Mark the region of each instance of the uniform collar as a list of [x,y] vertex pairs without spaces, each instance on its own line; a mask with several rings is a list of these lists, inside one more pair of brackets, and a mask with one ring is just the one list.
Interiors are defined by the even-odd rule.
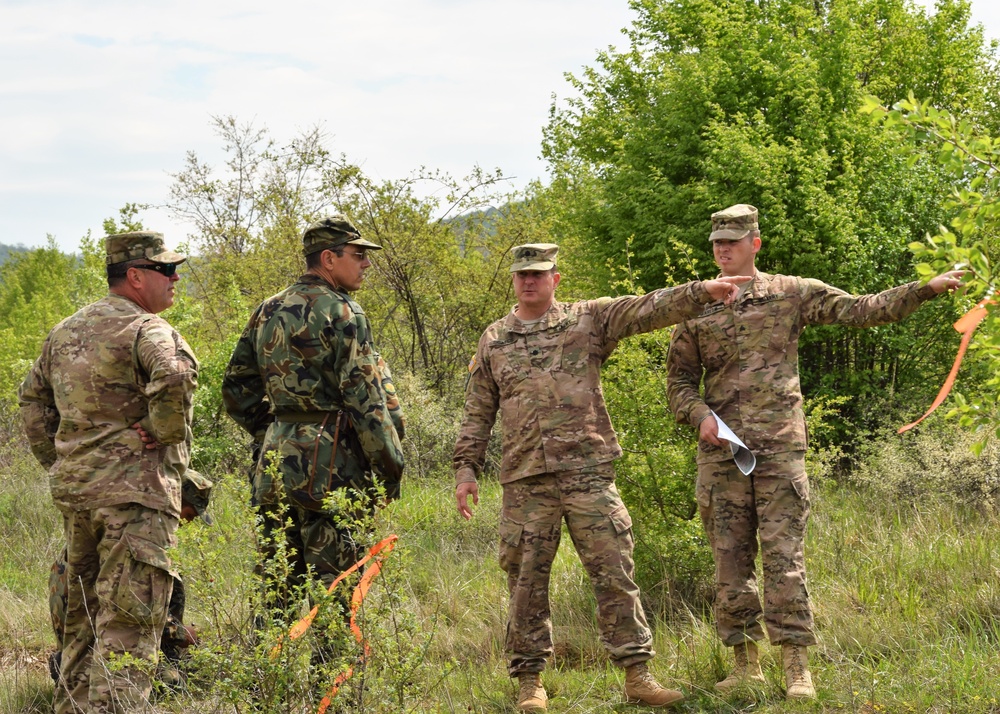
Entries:
[[537,321],[530,324],[526,324],[516,317],[513,308],[509,311],[505,319],[504,326],[507,331],[520,334],[526,334],[548,329],[560,323],[565,319],[566,313],[565,305],[555,300],[547,311]]

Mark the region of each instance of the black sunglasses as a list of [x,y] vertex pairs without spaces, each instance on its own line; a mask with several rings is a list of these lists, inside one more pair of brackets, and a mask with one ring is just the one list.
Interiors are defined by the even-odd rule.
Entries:
[[172,277],[177,272],[177,264],[172,263],[162,264],[157,263],[149,265],[147,264],[130,266],[138,269],[151,270],[159,273],[166,277]]

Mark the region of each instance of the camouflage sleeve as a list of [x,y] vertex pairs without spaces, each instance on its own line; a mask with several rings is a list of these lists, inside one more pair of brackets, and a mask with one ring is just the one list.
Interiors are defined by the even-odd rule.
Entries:
[[48,372],[48,362],[49,340],[46,339],[40,356],[34,363],[19,388],[18,394],[20,410],[24,428],[32,453],[43,467],[49,468],[56,462],[55,436],[59,426],[60,416],[55,404],[53,392],[47,376]]
[[697,427],[710,413],[710,409],[699,391],[703,374],[703,368],[698,340],[693,327],[686,323],[682,323],[675,328],[672,336],[668,354],[667,396],[669,405],[678,423],[691,425]]
[[257,360],[253,342],[254,329],[262,307],[258,307],[250,319],[238,341],[225,371],[221,389],[225,408],[230,417],[257,441],[262,440],[265,432],[272,419],[262,376]]
[[600,317],[599,322],[603,326],[606,339],[616,342],[625,337],[667,327],[697,316],[712,299],[699,280],[678,286],[659,289],[642,296],[627,296],[616,298],[603,298],[593,301],[595,312]]
[[839,324],[856,327],[871,327],[895,322],[913,313],[921,304],[935,295],[929,286],[913,282],[875,294],[855,296],[814,279],[799,279],[799,288],[802,299],[803,318],[807,324]]
[[376,367],[381,378],[381,384],[386,400],[386,405],[389,415],[400,441],[405,438],[405,418],[394,382],[391,370],[380,354],[376,353],[377,361]]
[[364,313],[356,313],[344,302],[343,311],[334,319],[327,337],[331,342],[331,349],[336,355],[337,380],[343,401],[343,406],[357,434],[362,450],[372,469],[382,480],[390,498],[398,495],[404,463],[401,444],[389,414],[377,365],[377,357],[368,338],[371,328]]
[[148,416],[142,420],[144,428],[162,445],[178,444],[189,438],[194,393],[197,386],[198,364],[183,338],[164,320],[158,318],[149,321],[140,329],[136,343],[136,360],[149,379],[144,388],[148,403]]
[[488,346],[490,338],[486,332],[481,338],[475,356],[469,366],[469,379],[467,383],[463,418],[453,454],[453,465],[456,483],[474,482],[484,466],[487,446],[500,404],[499,388],[492,376],[489,366],[489,353]]

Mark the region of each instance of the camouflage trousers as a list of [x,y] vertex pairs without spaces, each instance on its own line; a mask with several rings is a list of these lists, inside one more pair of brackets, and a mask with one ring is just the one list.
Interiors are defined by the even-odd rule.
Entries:
[[[816,640],[805,571],[804,538],[810,508],[809,491],[803,452],[799,451],[758,457],[754,473],[744,476],[732,461],[699,464],[696,492],[700,514],[712,548],[715,565],[716,594],[714,607],[718,634],[728,647],[749,640],[762,640],[764,636],[760,621],[762,614],[771,644],[814,645]],[[762,611],[757,584],[755,562],[758,551],[758,537],[763,569],[764,607]]]
[[[140,711],[146,706],[151,689],[151,674],[155,666],[174,578],[166,549],[174,544],[179,519],[134,503],[90,510],[63,512],[67,547],[65,631],[63,636],[61,669],[54,696],[55,714],[78,712],[98,714]],[[140,661],[137,665],[122,667],[113,664],[112,659],[128,654]]]
[[[61,658],[61,648],[64,636],[66,619],[68,578],[67,573],[67,553],[65,547],[54,563],[50,571],[49,588],[49,598],[50,616],[56,640],[60,649],[50,659],[50,671],[57,682]],[[179,660],[181,651],[192,643],[192,637],[184,625],[185,593],[184,582],[178,577],[174,577],[168,609],[168,616],[161,637],[160,648],[163,655],[169,660]]]
[[522,672],[541,672],[553,651],[552,628],[548,594],[551,569],[560,541],[563,519],[595,592],[601,641],[616,664],[625,667],[648,660],[653,656],[652,638],[639,597],[639,589],[634,580],[632,522],[615,486],[613,464],[608,463],[583,469],[538,475],[504,484],[499,553],[500,564],[508,577],[509,603],[505,648],[510,659],[509,670],[512,677]]

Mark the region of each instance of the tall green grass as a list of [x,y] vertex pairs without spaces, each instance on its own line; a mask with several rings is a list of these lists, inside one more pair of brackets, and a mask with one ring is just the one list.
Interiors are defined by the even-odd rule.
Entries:
[[[816,487],[807,547],[809,574],[821,644],[810,651],[819,697],[816,703],[786,703],[777,649],[763,647],[766,687],[729,699],[716,696],[712,685],[725,674],[731,654],[720,646],[704,613],[678,603],[648,602],[649,613],[673,613],[669,621],[656,621],[654,672],[664,684],[682,688],[689,696],[679,712],[1000,712],[1000,571],[1000,532],[993,514],[940,499],[898,500],[827,482]],[[361,618],[373,655],[337,695],[343,710],[381,712],[514,712],[515,687],[506,673],[503,645],[506,602],[505,577],[496,563],[500,486],[484,481],[474,519],[466,523],[456,513],[451,480],[444,476],[405,483],[403,498],[378,514],[377,536],[395,532],[400,540],[364,605]],[[61,541],[60,521],[49,500],[44,475],[27,459],[8,453],[0,481],[0,534],[4,552],[0,574],[0,713],[48,712],[51,692],[44,661],[54,646],[46,614],[48,569]],[[199,625],[206,646],[227,654],[233,667],[262,653],[253,630],[254,532],[243,476],[220,476],[212,507],[215,524],[184,526],[176,558],[188,582],[188,619]],[[636,711],[621,702],[621,673],[609,665],[598,641],[593,598],[586,576],[567,537],[552,572],[551,591],[557,655],[544,677],[554,712]],[[221,669],[214,678],[194,678],[190,692],[162,693],[152,706],[159,711],[228,712],[248,710],[249,694],[237,705],[226,703],[226,688],[248,686],[246,679],[227,682]],[[291,659],[287,675],[302,680],[298,696],[280,711],[312,711],[327,682],[309,682],[303,663]]]

